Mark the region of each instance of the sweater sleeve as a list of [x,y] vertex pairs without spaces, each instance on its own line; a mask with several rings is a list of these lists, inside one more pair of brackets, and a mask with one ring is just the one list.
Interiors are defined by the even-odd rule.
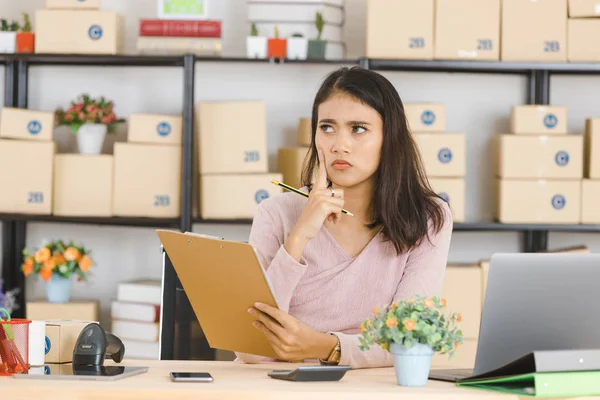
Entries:
[[[408,257],[402,278],[394,296],[394,300],[407,299],[414,295],[429,296],[439,295],[442,289],[453,227],[450,210],[445,206],[446,217],[442,229],[436,234],[430,234],[430,241],[426,237],[420,245],[412,250]],[[364,368],[387,367],[393,365],[392,357],[390,353],[384,350],[379,345],[371,346],[367,352],[359,349],[359,334],[348,334],[333,332],[339,337],[341,346],[341,356],[340,365],[349,365],[354,368]]]

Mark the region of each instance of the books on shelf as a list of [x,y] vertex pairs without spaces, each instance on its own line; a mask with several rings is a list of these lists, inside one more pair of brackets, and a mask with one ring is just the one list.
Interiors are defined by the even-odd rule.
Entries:
[[141,19],[139,23],[139,35],[137,43],[137,49],[140,54],[168,55],[177,54],[193,53],[197,55],[220,55],[222,49],[221,40],[222,28],[221,21],[215,20],[172,20],[150,19]]

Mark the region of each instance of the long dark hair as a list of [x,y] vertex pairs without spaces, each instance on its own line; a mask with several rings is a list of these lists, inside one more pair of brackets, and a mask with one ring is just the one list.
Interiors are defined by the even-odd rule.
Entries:
[[417,245],[426,237],[430,228],[436,233],[442,229],[445,218],[442,203],[443,199],[435,193],[429,185],[417,146],[410,131],[400,96],[392,84],[380,74],[358,67],[343,67],[330,74],[323,82],[315,98],[312,110],[312,136],[311,145],[304,164],[302,176],[302,185],[311,188],[315,169],[318,164],[318,157],[315,139],[318,121],[318,107],[334,94],[338,93],[350,95],[378,112],[383,122],[383,139],[380,162],[376,175],[375,190],[371,207],[371,222],[368,227],[374,228],[381,225],[385,238],[393,243],[398,253],[405,252]]

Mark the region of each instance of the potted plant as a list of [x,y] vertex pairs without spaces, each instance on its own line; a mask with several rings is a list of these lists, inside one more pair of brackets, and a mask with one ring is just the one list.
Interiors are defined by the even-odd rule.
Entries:
[[102,149],[107,132],[114,132],[117,123],[124,121],[122,119],[118,120],[114,112],[114,103],[102,97],[95,99],[84,93],[77,101],[71,102],[71,105],[66,111],[61,108],[57,109],[55,113],[58,125],[68,125],[77,136],[78,147],[81,154],[100,154]]
[[16,38],[16,51],[19,53],[34,53],[35,39],[35,35],[32,31],[32,26],[30,20],[29,14],[23,13],[24,22],[20,32],[17,33]]
[[86,281],[93,262],[89,255],[91,252],[80,245],[76,245],[73,241],[66,243],[61,240],[57,240],[47,243],[33,254],[26,249],[23,250],[24,261],[21,267],[22,272],[26,277],[32,274],[39,275],[46,283],[46,289],[48,301],[52,303],[65,303],[70,300],[72,281],[72,277],[76,275],[79,281]]
[[296,59],[303,60],[307,59],[308,49],[308,40],[300,33],[295,33],[288,39],[287,46],[287,59]]
[[433,353],[448,354],[451,359],[456,349],[463,343],[463,334],[456,324],[462,321],[461,313],[443,313],[447,306],[447,301],[438,297],[424,298],[420,296],[416,296],[411,299],[395,302],[383,309],[375,308],[372,317],[364,321],[361,326],[360,349],[366,351],[373,345],[378,345],[392,354],[396,377],[398,385],[407,386],[424,386],[428,379]]
[[8,20],[4,19],[0,19],[0,53],[16,53],[16,38],[17,32],[20,27],[18,22],[13,21],[9,24]]
[[13,289],[9,291],[3,291],[3,282],[4,281],[0,280],[0,308],[5,309],[10,315],[19,308],[16,299],[17,294],[21,291],[17,288]]
[[274,32],[274,37],[268,39],[268,58],[276,58],[285,59],[286,53],[287,39],[279,37],[279,30],[277,25],[275,25]]
[[323,29],[325,25],[325,21],[323,17],[322,13],[318,12],[316,14],[315,24],[318,32],[317,39],[313,39],[309,41],[308,46],[308,59],[325,59],[326,50],[326,46],[327,42],[321,39],[322,37]]
[[247,58],[267,58],[267,38],[263,36],[259,36],[259,33],[255,23],[252,23],[250,36],[247,37]]

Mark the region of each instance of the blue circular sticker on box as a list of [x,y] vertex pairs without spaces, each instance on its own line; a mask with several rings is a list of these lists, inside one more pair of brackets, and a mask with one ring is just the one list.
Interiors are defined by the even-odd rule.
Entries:
[[442,148],[438,153],[438,158],[441,163],[445,164],[451,162],[453,157],[452,152],[450,149],[446,148]]
[[93,40],[98,40],[102,37],[103,33],[103,30],[101,26],[97,25],[93,25],[89,28],[88,33],[89,37]]
[[444,192],[440,192],[442,193],[439,193],[439,195],[444,201],[448,203],[450,202],[450,198],[448,194]]
[[436,118],[436,117],[435,113],[429,110],[425,110],[421,115],[421,120],[424,125],[431,125],[435,122]]
[[33,120],[28,123],[27,128],[28,132],[33,135],[36,135],[40,133],[42,129],[42,125],[39,121],[35,120]]
[[45,335],[45,354],[46,356],[49,352],[51,348],[51,342],[47,335],[46,337]]
[[44,375],[51,375],[51,371],[49,365],[45,365],[44,368]]
[[269,198],[269,194],[266,190],[262,189],[259,189],[255,194],[255,200],[257,204],[268,198]]
[[557,165],[562,166],[566,166],[569,162],[569,155],[567,152],[563,151],[560,151],[556,153],[555,157],[555,161]]
[[160,136],[165,137],[169,135],[171,133],[172,129],[170,124],[166,122],[162,122],[157,125],[157,131]]
[[543,121],[545,126],[548,128],[555,128],[558,122],[558,120],[556,116],[554,114],[550,113],[551,114],[546,114]]
[[553,196],[552,201],[552,205],[555,209],[559,210],[564,208],[566,204],[566,198],[562,195],[558,194],[558,195]]

